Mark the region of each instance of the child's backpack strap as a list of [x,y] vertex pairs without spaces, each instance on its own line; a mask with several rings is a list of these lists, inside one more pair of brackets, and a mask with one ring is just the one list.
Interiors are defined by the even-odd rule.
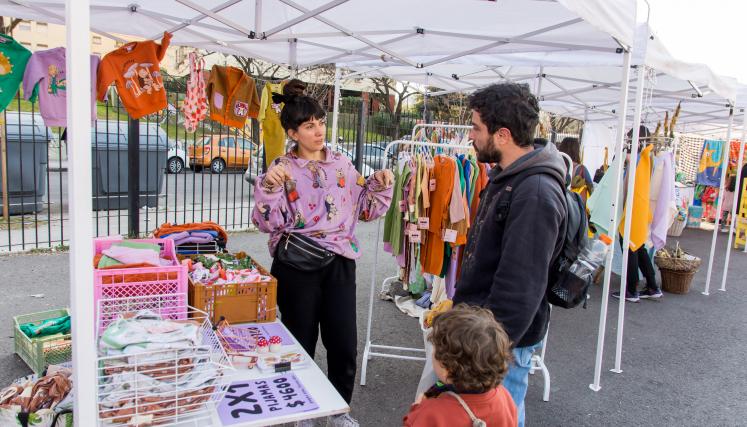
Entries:
[[487,423],[482,420],[477,418],[466,403],[458,394],[451,391],[447,391],[446,394],[453,396],[460,404],[466,412],[470,418],[472,422],[472,427],[487,427]]

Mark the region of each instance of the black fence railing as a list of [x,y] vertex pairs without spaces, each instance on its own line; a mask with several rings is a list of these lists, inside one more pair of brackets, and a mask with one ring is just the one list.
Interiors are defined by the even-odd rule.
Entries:
[[[260,129],[256,120],[248,120],[245,128],[231,128],[209,120],[202,121],[194,133],[186,132],[180,108],[184,95],[182,88],[173,82],[167,82],[168,109],[132,122],[116,95],[110,104],[96,103],[97,120],[91,131],[90,140],[66,141],[64,129],[46,127],[37,105],[23,100],[20,93],[0,115],[0,132],[6,145],[7,203],[8,215],[0,218],[0,251],[19,251],[65,245],[69,237],[68,176],[67,143],[88,143],[92,150],[92,230],[95,236],[122,235],[146,235],[165,222],[178,223],[214,221],[228,230],[244,230],[251,227],[252,185],[244,178],[262,174],[264,151],[260,143]],[[400,138],[409,138],[415,124],[423,122],[421,115],[405,112],[398,117],[383,111],[369,111],[373,104],[362,99],[346,98],[341,107],[338,122],[338,149],[352,160],[362,174],[367,175],[390,164],[384,150],[387,143]],[[332,136],[332,114],[330,110],[328,117],[327,140]],[[130,166],[138,168],[136,186],[129,173]],[[566,135],[557,134],[552,138],[558,142]],[[130,138],[139,140],[137,145],[130,144]],[[263,88],[263,82],[258,81],[257,88]]]
[[[169,108],[132,122],[116,95],[110,104],[96,103],[97,121],[91,132],[90,141],[66,141],[64,129],[46,127],[36,104],[22,100],[20,93],[1,115],[4,125],[0,131],[7,146],[7,199],[9,215],[0,219],[0,251],[17,251],[66,245],[69,237],[68,174],[67,143],[90,143],[92,151],[92,189],[93,195],[92,230],[95,236],[131,235],[134,227],[142,237],[166,222],[177,223],[214,221],[228,230],[243,230],[251,227],[250,215],[252,206],[251,185],[243,178],[262,173],[264,162],[257,121],[249,119],[244,129],[230,128],[209,120],[202,121],[195,133],[187,133],[179,109],[185,94],[174,91],[167,93]],[[363,100],[358,105],[347,103],[338,116],[338,148],[352,160],[364,175],[386,165],[383,149],[388,142],[401,137],[408,137],[419,116],[405,113],[398,119],[384,112],[363,110]],[[139,138],[139,155],[136,200],[130,200],[128,188],[130,182],[128,149],[130,136]],[[328,140],[331,136],[331,111],[328,117]]]

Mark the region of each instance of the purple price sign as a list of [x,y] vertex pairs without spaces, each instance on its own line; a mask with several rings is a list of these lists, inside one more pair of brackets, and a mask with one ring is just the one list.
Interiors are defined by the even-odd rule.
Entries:
[[318,405],[293,373],[288,372],[288,374],[259,380],[241,381],[231,384],[224,398],[218,406],[218,411],[222,424],[226,426],[266,419],[280,417],[302,412],[312,411],[318,409]]

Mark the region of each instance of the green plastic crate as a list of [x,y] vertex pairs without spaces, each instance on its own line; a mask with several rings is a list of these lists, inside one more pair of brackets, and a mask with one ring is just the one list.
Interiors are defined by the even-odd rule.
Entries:
[[69,314],[69,309],[60,309],[23,315],[14,317],[14,337],[15,351],[36,374],[41,374],[49,364],[58,364],[70,361],[72,358],[72,341],[71,334],[49,336],[49,337],[32,338],[27,337],[20,329],[20,324],[31,323],[37,323],[51,318],[55,318],[65,316]]

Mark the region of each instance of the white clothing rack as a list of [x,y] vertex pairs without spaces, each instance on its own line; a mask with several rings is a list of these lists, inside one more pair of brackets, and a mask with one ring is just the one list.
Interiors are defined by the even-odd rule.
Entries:
[[[400,347],[378,344],[374,344],[371,337],[373,310],[373,305],[375,297],[375,287],[378,262],[378,258],[379,242],[381,238],[381,219],[377,220],[377,232],[374,250],[374,262],[372,272],[369,300],[369,306],[366,337],[366,344],[363,356],[361,370],[361,385],[366,385],[367,363],[373,357],[381,357],[406,360],[426,361],[424,356],[411,356],[394,353],[390,351],[415,353],[416,354],[425,354],[425,348]],[[385,148],[384,154],[386,159],[394,146],[426,147],[453,150],[463,150],[471,148],[471,146],[465,145],[423,142],[398,140],[390,142]],[[386,284],[398,279],[398,276],[385,278],[382,283],[382,288]],[[432,125],[419,125],[422,126],[435,127]],[[449,125],[437,125],[440,127],[446,127]],[[415,133],[415,128],[413,131],[413,138]]]
[[[425,355],[425,348],[417,348],[393,346],[373,343],[371,336],[373,313],[373,307],[375,295],[379,242],[381,238],[381,222],[379,218],[376,225],[377,231],[374,252],[374,262],[372,270],[366,337],[366,343],[362,360],[360,385],[366,386],[367,366],[369,360],[374,357],[380,357],[405,360],[425,361],[425,357],[419,355]],[[472,148],[471,145],[449,144],[400,140],[390,142],[385,149],[384,155],[388,157],[392,147],[400,146],[440,148],[450,150],[463,150]],[[544,381],[544,387],[543,400],[548,402],[550,389],[550,376],[544,361],[547,338],[547,333],[542,342],[542,349],[541,354],[533,356],[531,371],[539,370],[543,373]],[[439,127],[463,129],[469,129],[471,126],[447,125],[417,125],[425,127]],[[385,278],[382,282],[382,287],[398,278],[398,276]],[[397,352],[414,353],[418,356],[398,354]],[[414,128],[413,137],[415,132]]]
[[419,128],[423,129],[432,128],[440,128],[455,129],[468,130],[472,129],[472,126],[466,125],[430,124],[416,124],[413,128],[411,136],[411,140],[414,141]]

